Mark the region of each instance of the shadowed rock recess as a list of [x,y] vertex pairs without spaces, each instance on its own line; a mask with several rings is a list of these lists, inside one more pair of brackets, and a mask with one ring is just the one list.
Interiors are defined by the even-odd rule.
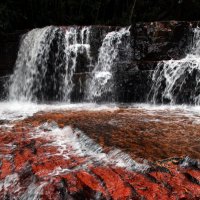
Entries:
[[[199,22],[183,22],[171,21],[166,22],[138,23],[128,27],[88,26],[67,26],[60,27],[50,26],[38,29],[20,31],[15,33],[0,36],[0,111],[0,200],[105,200],[200,200],[200,117],[199,113],[200,97],[200,30],[198,26]],[[171,104],[169,105],[155,105],[157,104]]]

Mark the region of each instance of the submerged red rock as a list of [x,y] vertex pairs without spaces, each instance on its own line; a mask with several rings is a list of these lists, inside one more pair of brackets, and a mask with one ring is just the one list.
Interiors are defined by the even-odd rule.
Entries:
[[[14,197],[20,199],[32,199],[36,198],[45,199],[117,199],[146,199],[150,200],[156,199],[160,200],[177,199],[200,199],[200,163],[196,161],[183,156],[188,155],[193,158],[199,159],[199,145],[197,139],[200,133],[200,125],[193,123],[195,121],[185,116],[167,112],[151,114],[137,109],[120,109],[112,112],[108,111],[95,112],[89,111],[68,111],[64,112],[40,113],[34,116],[24,120],[16,122],[11,128],[2,127],[0,131],[0,153],[1,157],[0,174],[0,199],[11,199]],[[146,159],[149,162],[145,165],[136,164],[133,159],[141,160],[140,158]],[[131,155],[132,159],[124,154],[113,150],[114,146]],[[91,137],[96,143],[92,142]]]

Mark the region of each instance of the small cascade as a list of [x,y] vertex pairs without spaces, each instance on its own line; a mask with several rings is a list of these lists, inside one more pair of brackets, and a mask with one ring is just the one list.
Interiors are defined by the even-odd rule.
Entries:
[[119,60],[119,55],[120,47],[122,44],[124,39],[125,39],[130,36],[130,30],[129,32],[130,27],[124,27],[126,28],[122,28],[118,31],[113,31],[108,33],[104,39],[101,47],[99,50],[98,60],[96,64],[92,73],[92,77],[88,82],[88,84],[87,99],[91,100],[95,100],[100,99],[105,96],[110,96],[112,99],[114,85],[113,76],[114,67],[115,63]]
[[152,77],[153,84],[151,90],[149,94],[148,100],[155,104],[160,103],[181,104],[186,103],[200,105],[200,28],[196,28],[194,31],[193,45],[191,47],[190,53],[184,58],[179,60],[175,60],[163,61],[158,64],[156,69]]
[[[51,26],[43,29],[35,29],[27,33],[22,40],[22,42],[19,50],[14,73],[10,78],[9,97],[10,100],[22,100],[22,101],[26,100],[30,101],[31,100],[35,100],[37,91],[41,90],[42,84],[39,84],[46,72],[46,66],[49,55],[50,45],[52,41],[55,34],[56,29],[53,30]],[[37,84],[37,87],[34,86]]]
[[[79,34],[77,29],[73,27],[71,27],[68,31],[67,30],[65,35],[66,43],[65,51],[66,59],[66,73],[63,75],[65,76],[64,79],[65,79],[64,84],[64,88],[61,88],[63,93],[64,93],[64,101],[69,101],[70,99],[70,95],[74,86],[73,80],[73,76],[76,70],[78,59],[79,54],[86,55],[90,63],[91,61],[90,52],[89,37],[90,31],[90,27],[83,27]],[[79,40],[79,36],[80,38],[80,43]]]
[[40,29],[35,29],[27,33],[22,40],[18,55],[14,72],[9,81],[9,100],[26,101],[70,101],[70,95],[74,86],[73,78],[77,65],[77,60],[80,55],[90,62],[90,48],[89,41],[90,27],[69,27],[68,29],[50,26]]

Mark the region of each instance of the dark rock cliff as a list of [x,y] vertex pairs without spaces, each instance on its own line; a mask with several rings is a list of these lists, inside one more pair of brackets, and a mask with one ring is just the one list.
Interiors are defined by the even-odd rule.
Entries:
[[[199,22],[184,22],[171,21],[167,22],[138,23],[131,26],[131,47],[128,51],[121,47],[119,54],[119,59],[114,69],[115,89],[115,101],[126,102],[145,102],[151,85],[151,75],[156,66],[159,61],[173,59],[178,59],[182,58],[186,55],[191,44],[193,35],[192,28],[197,26]],[[12,73],[18,50],[21,36],[28,31],[20,31],[10,34],[1,34],[0,37],[0,92],[2,93],[5,81],[10,74]],[[108,32],[116,29],[118,27],[92,26],[91,41],[91,53],[94,58],[97,57],[99,48],[103,37]],[[72,94],[72,101],[80,101],[84,94],[80,92],[83,85],[90,69],[84,69],[84,58],[80,57],[80,61],[77,67],[77,73],[74,78],[78,83],[77,79],[81,84],[77,84]]]

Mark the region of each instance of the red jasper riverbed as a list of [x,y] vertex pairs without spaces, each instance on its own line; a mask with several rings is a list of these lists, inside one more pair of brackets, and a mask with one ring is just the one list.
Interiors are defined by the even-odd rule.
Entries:
[[60,110],[48,112],[39,112],[32,116],[24,119],[15,121],[5,120],[1,120],[0,137],[0,199],[53,199],[57,200],[68,199],[140,199],[155,200],[200,199],[200,163],[198,160],[200,157],[200,146],[199,142],[200,134],[199,116],[189,115],[179,110],[148,110],[137,108],[120,108],[97,111]]

